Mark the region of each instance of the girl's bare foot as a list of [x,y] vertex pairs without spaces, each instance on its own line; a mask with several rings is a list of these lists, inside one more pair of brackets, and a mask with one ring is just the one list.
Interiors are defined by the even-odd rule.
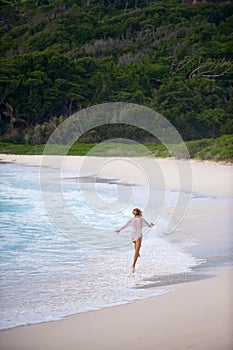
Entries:
[[135,268],[136,267],[132,266],[132,273],[135,273]]

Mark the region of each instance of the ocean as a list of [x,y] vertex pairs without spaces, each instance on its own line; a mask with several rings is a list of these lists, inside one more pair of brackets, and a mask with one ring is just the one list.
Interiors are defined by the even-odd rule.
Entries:
[[[85,174],[82,178],[81,185],[79,179],[80,174],[64,173],[61,187],[63,202],[58,201],[57,187],[58,181],[55,169],[44,169],[43,180],[48,175],[49,180],[46,186],[41,186],[41,172],[39,167],[28,166],[11,163],[0,163],[0,236],[0,308],[1,312],[0,329],[6,329],[18,326],[56,320],[73,314],[131,302],[135,300],[163,294],[169,292],[165,289],[157,290],[142,287],[155,275],[167,275],[188,272],[201,262],[185,251],[183,243],[171,243],[166,237],[167,218],[159,214],[154,217],[152,211],[145,211],[145,216],[148,221],[155,221],[155,226],[145,230],[141,252],[141,256],[138,261],[135,274],[130,273],[133,255],[133,245],[130,240],[130,231],[125,230],[118,234],[114,232],[132,217],[132,208],[137,207],[145,208],[148,198],[144,186],[127,187],[123,184],[101,179],[96,183],[91,176]],[[170,210],[177,202],[178,193],[174,191],[156,191],[151,195],[163,201],[162,206]],[[98,193],[98,199],[105,202],[105,206],[101,207],[94,198],[94,191]],[[115,205],[116,199],[122,204],[119,208]],[[184,245],[186,246],[194,244],[191,240]],[[124,203],[126,194],[129,199]]]

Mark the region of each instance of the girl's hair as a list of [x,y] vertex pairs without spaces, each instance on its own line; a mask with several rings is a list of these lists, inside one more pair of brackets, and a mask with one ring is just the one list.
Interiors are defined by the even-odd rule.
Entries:
[[138,208],[134,208],[132,213],[134,214],[134,212],[138,213],[135,215],[138,215],[140,218],[142,215],[142,211]]

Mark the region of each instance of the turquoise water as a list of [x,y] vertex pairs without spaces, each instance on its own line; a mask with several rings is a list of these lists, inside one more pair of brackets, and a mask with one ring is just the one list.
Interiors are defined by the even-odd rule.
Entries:
[[[46,207],[41,189],[39,168],[12,164],[0,163],[0,170],[0,232],[1,236],[0,249],[0,268],[1,274],[0,297],[0,308],[1,312],[0,329],[58,319],[71,314],[129,302],[135,300],[166,293],[166,290],[156,291],[149,289],[139,289],[138,286],[145,285],[145,280],[156,274],[169,274],[189,271],[191,267],[199,263],[194,257],[184,251],[181,246],[169,243],[163,235],[163,228],[167,225],[163,218],[158,217],[155,228],[145,231],[141,253],[141,257],[138,262],[136,275],[132,275],[130,269],[132,261],[133,247],[129,237],[129,232],[125,231],[118,236],[114,231],[126,222],[131,216],[132,207],[144,207],[147,200],[145,189],[137,185],[133,189],[104,180],[94,186],[101,199],[106,201],[107,205],[111,209],[115,199],[122,195],[121,201],[124,201],[124,195],[132,191],[130,199],[122,209],[113,211],[106,215],[106,210],[97,210],[92,201],[93,187],[87,177],[81,188],[77,184],[77,174],[63,174],[62,189],[66,204],[75,219],[69,220],[65,210],[63,215],[52,218]],[[55,210],[61,204],[56,199],[56,172],[48,168],[49,189]],[[165,196],[158,191],[154,195],[158,198],[165,198],[165,206],[171,207],[176,200],[176,192],[166,192]],[[146,219],[155,221],[151,216]],[[68,228],[64,233],[62,227]]]

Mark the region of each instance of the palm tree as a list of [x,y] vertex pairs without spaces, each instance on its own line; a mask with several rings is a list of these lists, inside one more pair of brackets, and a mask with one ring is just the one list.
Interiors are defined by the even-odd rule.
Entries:
[[15,136],[22,132],[23,129],[28,127],[28,125],[26,121],[23,119],[19,117],[21,116],[16,114],[18,113],[15,113],[14,109],[9,103],[5,103],[5,110],[3,113],[4,116],[8,118],[9,122],[9,128],[10,134],[11,136]]

